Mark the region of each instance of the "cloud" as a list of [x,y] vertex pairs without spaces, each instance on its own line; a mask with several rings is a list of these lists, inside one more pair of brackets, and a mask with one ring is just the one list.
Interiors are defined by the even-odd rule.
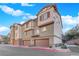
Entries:
[[0,26],[0,33],[4,32],[8,32],[10,29],[8,27],[4,26]]
[[[4,12],[13,16],[20,16],[24,19],[33,19],[37,17],[29,13],[25,13],[24,11],[20,10],[15,10],[12,8],[5,5],[0,5],[0,9]],[[30,4],[27,5],[32,6]]]
[[26,21],[22,21],[22,22],[19,23],[21,24],[26,23],[24,22]]
[[29,13],[26,13],[23,17],[23,19],[34,19],[38,17]]
[[29,19],[34,19],[38,17],[36,16],[31,15],[27,17],[31,18]]
[[65,27],[62,29],[63,33],[67,32],[69,30],[73,28],[70,26],[67,27]]
[[71,29],[78,24],[79,24],[79,15],[74,17],[69,15],[65,15],[67,16],[61,16],[63,25],[63,32],[65,32]]
[[77,20],[74,19],[76,18],[71,16],[67,15],[66,16],[62,16],[61,15],[62,19],[63,22],[69,24],[67,25],[72,25],[77,23]]
[[[32,15],[28,13],[26,13],[23,17],[24,20],[27,20],[25,19],[29,20],[30,19],[34,19],[38,17],[33,15]],[[26,21],[22,21],[22,22],[19,23],[22,24]]]
[[12,8],[5,5],[0,5],[0,9],[4,12],[13,16],[21,16],[25,13],[23,11],[19,10],[15,10]]
[[25,3],[21,3],[21,6],[34,6],[34,4]]
[[12,15],[15,16],[22,16],[23,15],[23,11],[19,10],[15,10],[17,11],[14,11]]
[[23,19],[27,19],[27,17],[25,16],[23,16]]

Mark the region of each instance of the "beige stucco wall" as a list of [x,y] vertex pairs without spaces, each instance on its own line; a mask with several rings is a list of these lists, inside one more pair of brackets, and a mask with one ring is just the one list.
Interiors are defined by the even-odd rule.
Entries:
[[[62,24],[61,24],[61,19],[60,16],[56,12],[54,12],[54,15],[57,18],[54,20],[54,35],[56,35],[54,36],[54,44],[62,43]],[[59,38],[55,37],[58,36]],[[60,38],[60,39],[59,39]]]
[[12,25],[11,30],[10,39],[13,40],[11,39],[15,39],[15,27],[13,26]]
[[22,39],[22,33],[21,26],[17,24],[15,25],[17,28],[15,31],[15,40],[20,39]]
[[[49,23],[49,20],[52,20],[54,23],[51,25],[46,26],[48,30],[47,32],[41,32],[41,31],[40,29],[40,34],[41,36],[46,35],[52,34],[53,36],[53,38],[50,38],[51,45],[53,42],[53,44],[57,44],[62,43],[62,24],[60,16],[53,8],[52,8],[48,10],[39,14],[38,17],[38,25],[45,22],[41,21],[40,20],[40,16],[45,13],[49,11],[50,11],[51,15],[50,19],[44,21],[48,21]],[[52,42],[51,43],[51,41],[52,41]]]
[[[45,27],[41,27],[39,28],[40,34],[39,32],[40,36],[49,36],[53,35],[53,30],[54,32],[53,28],[54,24],[53,26],[53,22],[52,24],[44,26]],[[46,27],[46,31],[43,31],[43,28]]]

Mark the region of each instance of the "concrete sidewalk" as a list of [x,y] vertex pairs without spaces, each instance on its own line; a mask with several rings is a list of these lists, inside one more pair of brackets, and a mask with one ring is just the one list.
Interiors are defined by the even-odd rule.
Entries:
[[[46,49],[42,47],[22,47],[22,46],[20,47],[20,46],[6,45],[5,43],[4,45],[0,45],[0,56],[71,56],[72,54],[71,52],[58,52],[57,51],[55,52],[54,50],[52,51],[52,49],[50,50],[46,48]],[[52,52],[51,51],[52,51]],[[74,55],[74,54],[73,55]]]

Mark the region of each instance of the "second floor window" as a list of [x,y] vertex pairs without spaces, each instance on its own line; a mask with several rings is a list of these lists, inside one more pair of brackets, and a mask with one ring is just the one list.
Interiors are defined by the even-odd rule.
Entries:
[[47,20],[50,16],[50,12],[46,12],[48,13],[44,13],[44,14],[40,16],[40,21],[42,21]]
[[50,16],[50,12],[47,12],[47,18],[51,17]]
[[43,16],[44,15],[40,16],[40,21],[43,21]]
[[26,22],[26,28],[31,27],[32,26],[32,22],[28,22],[27,24]]
[[28,28],[28,22],[26,25],[26,28]]

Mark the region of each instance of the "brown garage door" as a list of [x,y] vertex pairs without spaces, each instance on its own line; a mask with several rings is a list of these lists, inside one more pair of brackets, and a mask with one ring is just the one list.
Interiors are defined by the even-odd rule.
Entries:
[[16,45],[18,45],[18,40],[13,40],[13,44]]
[[24,44],[25,46],[29,46],[30,44],[30,40],[24,40]]
[[36,39],[35,42],[35,46],[44,47],[48,47],[49,45],[49,39]]
[[19,40],[19,45],[24,45],[24,41],[23,40]]

